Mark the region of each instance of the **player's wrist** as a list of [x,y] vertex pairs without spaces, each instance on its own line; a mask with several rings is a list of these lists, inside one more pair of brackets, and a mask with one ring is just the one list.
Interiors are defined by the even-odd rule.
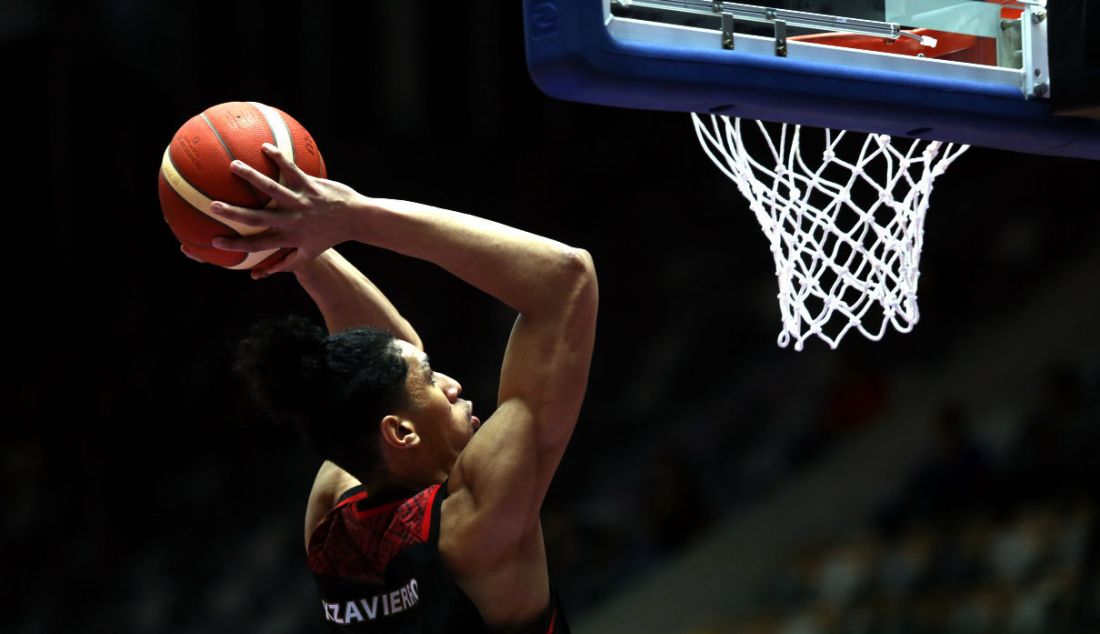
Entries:
[[316,256],[305,261],[301,264],[293,269],[293,272],[300,282],[304,282],[313,279],[322,274],[333,266],[334,260],[336,253],[334,248],[329,248]]
[[361,194],[357,194],[349,203],[348,211],[350,234],[356,241],[374,246],[386,248],[384,237],[385,233],[384,228],[388,221],[394,215],[394,210],[389,200],[378,198],[372,198]]

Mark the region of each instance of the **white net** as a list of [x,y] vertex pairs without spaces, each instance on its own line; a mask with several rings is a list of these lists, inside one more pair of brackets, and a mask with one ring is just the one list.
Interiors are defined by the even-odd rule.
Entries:
[[[890,323],[899,332],[909,332],[919,319],[917,289],[924,220],[934,180],[969,146],[907,139],[895,146],[891,136],[813,129],[824,137],[813,142],[803,139],[801,126],[781,124],[773,135],[764,123],[714,115],[708,118],[693,114],[694,127],[706,153],[747,199],[770,244],[775,263],[782,327],[777,344],[801,350],[807,337],[818,336],[834,348],[852,327],[873,341],[881,339]],[[839,157],[837,153],[849,153],[854,140],[860,145],[858,158],[852,162]],[[754,131],[753,148],[761,158],[755,159],[745,143],[750,131]]]

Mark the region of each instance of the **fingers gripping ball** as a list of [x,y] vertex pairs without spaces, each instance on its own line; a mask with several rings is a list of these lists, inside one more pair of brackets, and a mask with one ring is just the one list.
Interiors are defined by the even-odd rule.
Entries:
[[214,106],[187,121],[177,132],[164,154],[159,175],[159,198],[164,217],[176,238],[195,256],[207,262],[231,269],[266,268],[285,257],[289,250],[270,250],[253,253],[230,252],[214,248],[211,241],[216,237],[234,237],[262,232],[266,228],[246,226],[212,215],[209,207],[214,200],[249,208],[272,207],[273,203],[268,196],[231,172],[230,163],[235,159],[240,159],[261,173],[283,182],[276,163],[262,152],[263,143],[272,143],[285,153],[308,175],[326,177],[324,162],[311,136],[295,119],[278,109],[255,102],[230,102]]

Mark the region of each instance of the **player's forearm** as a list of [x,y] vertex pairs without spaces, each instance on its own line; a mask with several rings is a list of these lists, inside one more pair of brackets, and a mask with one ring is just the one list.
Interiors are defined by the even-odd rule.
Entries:
[[407,341],[418,347],[423,346],[415,331],[380,290],[361,272],[333,249],[329,249],[312,261],[296,269],[295,274],[300,284],[315,302],[322,314],[330,332],[337,332],[361,326],[370,326],[390,331],[394,336]]
[[575,293],[580,280],[591,273],[591,261],[586,253],[555,241],[478,217],[411,202],[382,199],[365,199],[356,208],[355,236],[362,242],[435,263],[458,277],[497,298],[522,313],[532,315],[561,309]]

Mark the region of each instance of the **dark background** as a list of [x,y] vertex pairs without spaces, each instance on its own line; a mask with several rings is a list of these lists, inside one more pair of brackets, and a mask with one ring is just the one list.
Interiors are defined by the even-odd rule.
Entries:
[[[186,260],[161,217],[154,182],[164,148],[180,124],[212,104],[238,100],[262,101],[290,113],[312,131],[332,177],[370,195],[411,199],[484,216],[591,250],[600,275],[601,315],[588,401],[546,507],[552,572],[577,620],[608,599],[611,581],[653,570],[706,528],[769,492],[735,473],[769,423],[774,404],[805,403],[806,425],[774,472],[787,478],[844,438],[835,432],[876,419],[893,375],[935,376],[955,346],[1022,309],[1050,277],[1082,261],[1100,238],[1093,162],[971,149],[937,184],[927,223],[919,326],[909,335],[891,333],[877,345],[852,334],[835,353],[815,341],[802,353],[778,348],[773,263],[757,224],[739,194],[702,154],[686,114],[619,110],[555,101],[539,93],[525,71],[520,2],[419,3],[415,2],[109,1],[76,3],[6,0],[0,7],[0,63],[6,118],[7,295],[6,383],[10,389],[0,452],[0,498],[4,503],[0,630],[16,632],[320,631],[301,551],[301,514],[317,463],[288,431],[270,426],[249,407],[229,371],[231,346],[252,321],[275,314],[316,314],[290,275],[262,281]],[[460,379],[483,419],[491,411],[497,369],[512,317],[506,309],[429,265],[352,244],[340,249],[375,280],[419,330],[438,369]],[[1099,348],[1093,331],[1061,366],[1091,401]],[[830,394],[846,380],[870,391],[851,412],[829,417]],[[654,482],[671,485],[672,494],[639,495]],[[678,513],[698,518],[685,527],[665,518]],[[1051,305],[1046,312],[1074,311],[1073,305]],[[596,521],[597,507],[617,521]],[[1011,508],[1016,488],[1000,495]],[[689,423],[706,417],[705,434]]]

